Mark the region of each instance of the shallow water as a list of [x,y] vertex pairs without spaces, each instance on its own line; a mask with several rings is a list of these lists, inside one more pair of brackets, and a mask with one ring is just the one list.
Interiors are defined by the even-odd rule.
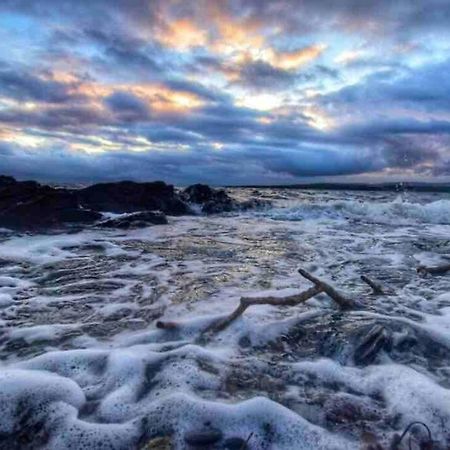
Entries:
[[[450,441],[450,276],[419,277],[415,267],[445,263],[450,259],[450,198],[442,194],[402,194],[355,192],[324,192],[261,189],[232,191],[233,195],[244,198],[250,195],[273,200],[275,207],[262,211],[221,216],[169,218],[171,223],[128,232],[90,229],[41,235],[17,235],[4,230],[0,235],[0,448],[110,448],[119,449],[140,448],[154,436],[170,436],[176,448],[187,448],[185,433],[218,428],[224,436],[214,448],[223,448],[227,437],[249,438],[248,449],[359,449],[363,432],[372,432],[386,447],[394,435],[416,419],[426,423],[443,449]],[[341,313],[323,293],[296,307],[253,306],[223,332],[202,339],[201,331],[217,318],[234,310],[241,296],[294,294],[312,286],[296,272],[302,266],[360,301],[362,309]],[[390,341],[368,362],[357,362],[354,351],[376,324],[383,326]],[[359,277],[364,274],[380,281],[392,295],[375,297]],[[155,326],[157,320],[182,322],[176,330],[160,330]]]

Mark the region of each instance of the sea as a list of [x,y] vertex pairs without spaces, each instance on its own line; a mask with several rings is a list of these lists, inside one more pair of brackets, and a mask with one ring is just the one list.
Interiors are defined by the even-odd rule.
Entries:
[[[450,194],[438,193],[320,190],[271,188],[252,189],[232,188],[228,194],[239,199],[257,198],[270,201],[272,205],[258,210],[211,215],[169,217],[169,224],[130,230],[99,229],[94,227],[60,229],[38,234],[0,229],[0,449],[207,449],[360,449],[375,442],[385,449],[413,422],[423,423],[411,428],[410,437],[415,445],[431,437],[438,449],[450,448],[450,274],[424,275],[417,272],[417,267],[450,264]],[[233,312],[242,297],[287,297],[309,289],[313,284],[298,273],[301,267],[357,302],[358,308],[342,311],[324,292],[299,305],[279,306],[264,304],[251,306],[225,329],[208,333],[209,326]],[[383,287],[383,294],[375,295],[360,275],[367,276]],[[406,438],[399,448],[407,448]]]

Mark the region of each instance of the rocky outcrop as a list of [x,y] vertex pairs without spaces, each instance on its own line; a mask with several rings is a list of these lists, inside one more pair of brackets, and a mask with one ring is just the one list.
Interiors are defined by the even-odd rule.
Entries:
[[[0,227],[24,230],[47,229],[72,224],[96,224],[102,227],[127,229],[167,223],[166,215],[182,215],[193,214],[195,209],[189,205],[197,205],[203,213],[210,214],[257,208],[268,204],[256,199],[244,202],[237,201],[228,195],[225,190],[217,189],[201,184],[192,185],[180,193],[175,190],[173,186],[160,181],[143,183],[124,181],[113,183],[100,183],[81,189],[56,188],[40,184],[34,181],[16,181],[13,177],[0,176]],[[125,215],[100,222],[106,212]]]
[[203,184],[197,184],[187,187],[182,193],[182,198],[189,203],[201,205],[202,212],[209,214],[214,213],[229,212],[235,209],[237,204],[224,190],[217,190]]
[[245,202],[239,202],[228,195],[224,189],[215,189],[203,184],[196,184],[188,187],[181,193],[182,198],[187,202],[191,204],[196,204],[201,206],[201,211],[206,214],[210,214],[253,209],[269,206],[270,202],[257,199],[253,199]]
[[101,218],[101,213],[80,207],[76,196],[73,192],[63,189],[57,189],[47,186],[43,186],[33,181],[19,182],[0,183],[0,227],[29,230],[49,228],[66,224],[82,224],[91,223]]
[[80,190],[77,193],[81,206],[98,211],[121,213],[125,213],[148,210],[157,210],[169,215],[183,215],[191,212],[188,206],[180,198],[172,185],[168,185],[161,181],[145,183],[138,183],[130,181],[124,181],[115,183],[104,183],[96,184]]

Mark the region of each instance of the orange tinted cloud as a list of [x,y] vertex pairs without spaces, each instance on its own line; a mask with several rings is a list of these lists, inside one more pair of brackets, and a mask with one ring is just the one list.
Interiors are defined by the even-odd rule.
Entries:
[[319,57],[327,47],[323,44],[316,44],[311,46],[305,47],[294,51],[288,52],[281,52],[277,53],[274,51],[269,55],[270,60],[269,62],[274,66],[281,69],[288,70],[296,69],[305,64]]
[[193,47],[206,45],[208,40],[208,34],[206,30],[197,26],[195,22],[185,18],[169,22],[162,27],[157,33],[156,37],[159,42],[168,47],[183,51]]

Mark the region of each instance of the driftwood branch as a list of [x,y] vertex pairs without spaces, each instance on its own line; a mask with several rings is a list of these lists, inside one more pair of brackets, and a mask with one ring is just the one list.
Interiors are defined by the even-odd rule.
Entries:
[[378,295],[387,295],[382,286],[368,277],[364,275],[361,275],[361,280],[370,286],[373,292],[373,294]]
[[350,309],[356,307],[355,301],[345,296],[327,283],[319,279],[303,269],[300,268],[298,271],[302,276],[312,282],[315,286],[319,288],[335,301],[341,309]]
[[422,265],[418,267],[417,268],[417,272],[421,275],[425,275],[429,274],[434,275],[442,275],[450,271],[450,264],[446,264],[444,265],[430,267]]
[[218,332],[229,326],[230,324],[244,313],[248,307],[255,305],[267,304],[277,306],[294,306],[304,302],[323,291],[320,287],[315,286],[305,291],[291,296],[283,297],[242,297],[238,306],[231,314],[220,320],[214,323],[205,330],[208,332]]
[[[266,304],[276,306],[294,306],[304,302],[318,294],[324,292],[342,309],[350,309],[356,307],[356,302],[339,292],[327,283],[319,279],[302,269],[299,269],[299,273],[314,284],[314,286],[298,294],[284,297],[275,297],[271,296],[265,297],[242,297],[237,308],[232,313],[227,316],[215,321],[206,328],[202,333],[215,333],[221,331],[226,328],[246,311],[249,306]],[[158,321],[156,324],[157,328],[168,330],[173,330],[179,328],[180,324],[176,322],[170,322]]]

